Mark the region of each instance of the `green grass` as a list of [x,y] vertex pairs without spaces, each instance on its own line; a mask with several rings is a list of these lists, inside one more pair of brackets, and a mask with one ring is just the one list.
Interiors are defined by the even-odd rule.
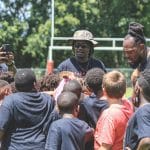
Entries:
[[133,89],[130,87],[128,87],[125,94],[125,97],[128,98],[132,96]]

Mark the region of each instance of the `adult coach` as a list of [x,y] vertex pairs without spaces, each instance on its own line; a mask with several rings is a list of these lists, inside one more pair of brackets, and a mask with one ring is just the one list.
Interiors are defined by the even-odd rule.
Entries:
[[[129,27],[128,32],[124,39],[123,44],[123,48],[124,54],[128,61],[128,62],[133,69],[137,69],[134,72],[134,76],[139,76],[139,73],[145,70],[146,69],[150,69],[150,48],[146,46],[146,40],[144,36],[143,30],[144,26],[138,23],[134,22],[133,22],[129,24]],[[132,78],[134,78],[133,76]]]
[[94,52],[94,47],[97,43],[93,38],[93,37],[92,33],[87,30],[79,30],[75,32],[73,36],[70,40],[72,41],[72,48],[74,55],[74,57],[69,58],[65,60],[61,63],[59,65],[57,69],[59,70],[57,71],[70,71],[82,75],[80,76],[84,76],[89,69],[96,67],[100,68],[106,72],[105,66],[101,60],[98,60],[92,57],[92,56]]

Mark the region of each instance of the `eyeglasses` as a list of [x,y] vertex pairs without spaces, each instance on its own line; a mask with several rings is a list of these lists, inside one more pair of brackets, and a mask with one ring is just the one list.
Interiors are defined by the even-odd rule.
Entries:
[[83,49],[91,47],[90,46],[86,44],[75,44],[74,47],[76,48],[80,48],[81,47]]
[[132,48],[124,48],[124,53],[132,55],[133,54],[137,51],[137,47],[136,46]]

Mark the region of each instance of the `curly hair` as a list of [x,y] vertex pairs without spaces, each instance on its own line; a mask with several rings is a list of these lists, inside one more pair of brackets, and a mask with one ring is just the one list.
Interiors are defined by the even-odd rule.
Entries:
[[58,85],[60,81],[60,78],[58,74],[52,73],[44,76],[43,77],[40,81],[39,85],[40,87],[39,86],[40,91],[53,91]]
[[98,91],[102,90],[102,81],[104,74],[105,74],[103,70],[99,68],[94,68],[90,69],[86,74],[85,79],[85,85],[89,88],[90,88],[96,95]]

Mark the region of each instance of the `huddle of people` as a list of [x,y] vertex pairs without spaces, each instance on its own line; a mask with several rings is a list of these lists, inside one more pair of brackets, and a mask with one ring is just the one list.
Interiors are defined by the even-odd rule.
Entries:
[[[126,78],[120,71],[114,70],[107,72],[105,67],[102,61],[93,58],[94,47],[97,43],[93,38],[92,33],[86,30],[80,30],[76,31],[71,39],[74,56],[63,61],[58,67],[59,72],[46,75],[37,81],[34,71],[27,69],[22,69],[17,71],[14,76],[14,81],[9,82],[0,77],[0,138],[1,150],[45,150],[128,150],[150,150],[150,144],[150,81],[149,58],[149,49],[146,45],[146,41],[144,37],[142,24],[135,23],[130,23],[128,33],[123,42],[123,49],[125,56],[128,60],[130,65],[135,69],[131,78],[133,83],[133,91],[132,100],[125,97],[126,87]],[[135,103],[137,108],[134,107]]]

